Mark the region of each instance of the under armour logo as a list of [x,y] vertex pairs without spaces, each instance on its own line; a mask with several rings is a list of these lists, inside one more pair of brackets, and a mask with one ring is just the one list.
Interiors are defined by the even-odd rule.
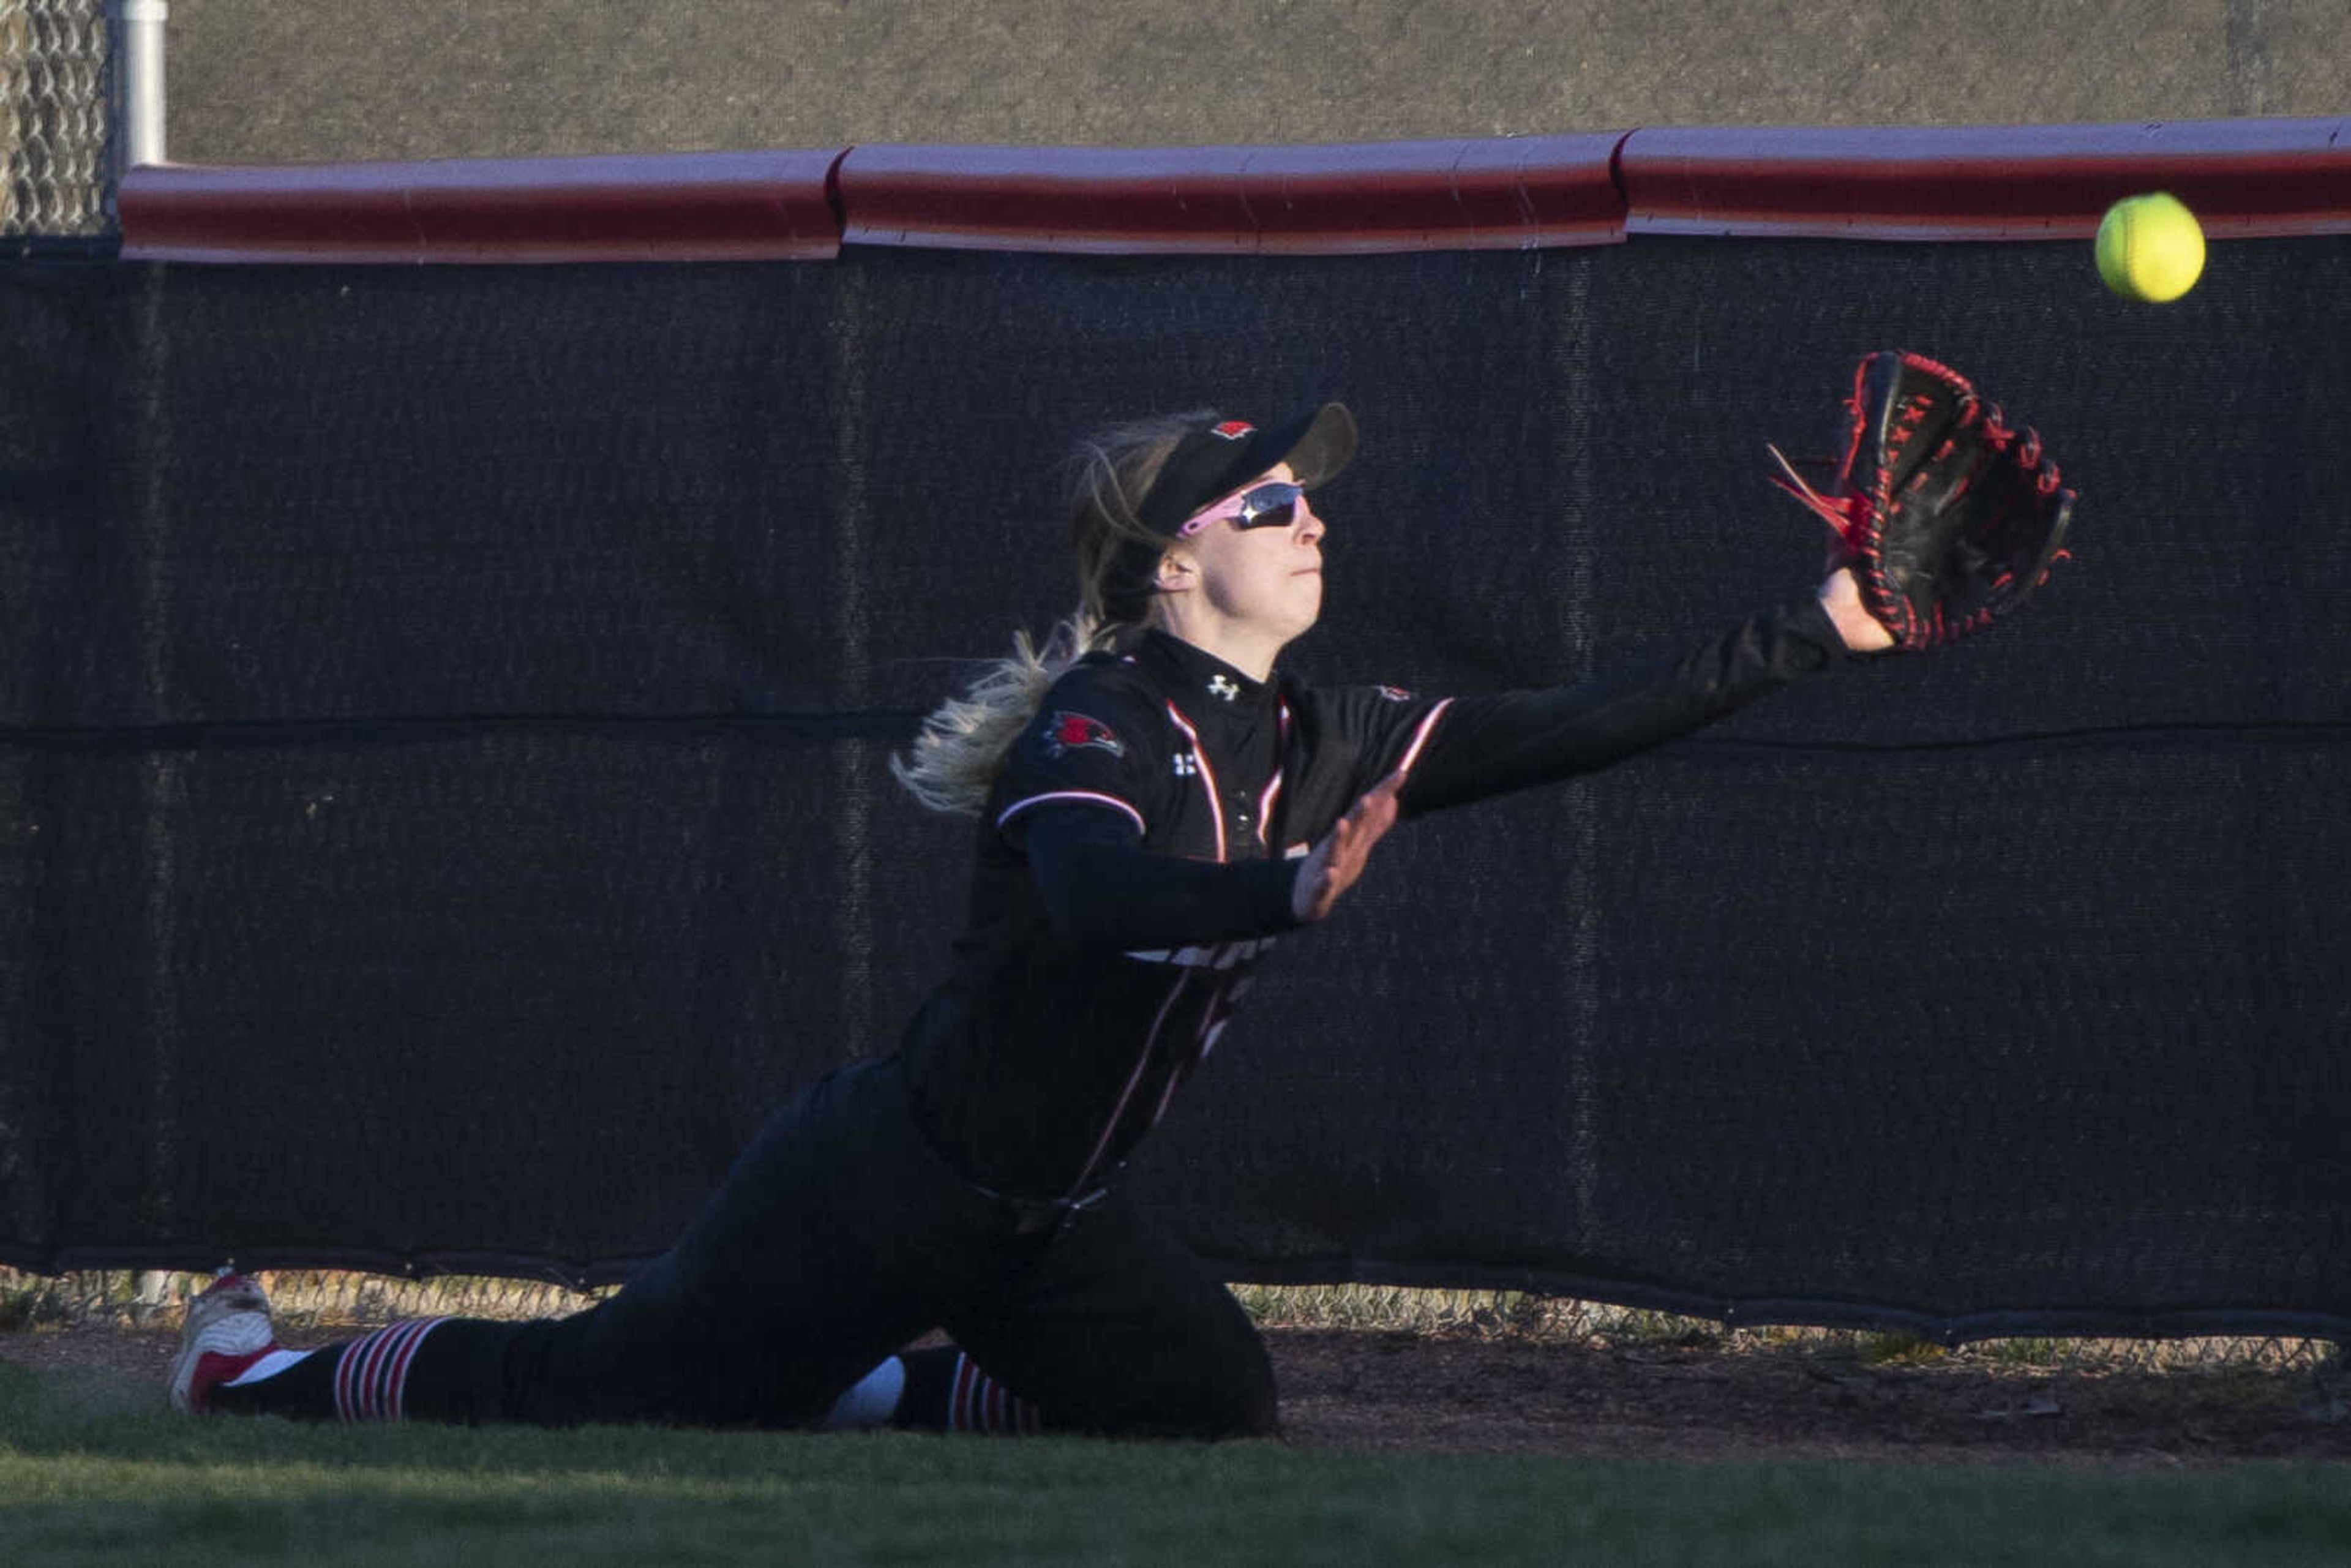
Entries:
[[1196,756],[1190,752],[1182,752],[1175,755],[1173,759],[1174,774],[1177,777],[1191,777],[1197,774],[1198,765]]
[[1227,702],[1232,702],[1239,694],[1239,686],[1220,673],[1212,676],[1206,688],[1214,695]]

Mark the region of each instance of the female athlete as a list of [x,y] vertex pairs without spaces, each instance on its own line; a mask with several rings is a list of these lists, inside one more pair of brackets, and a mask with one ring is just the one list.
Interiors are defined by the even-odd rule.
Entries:
[[[170,1394],[180,1409],[318,1417],[1035,1430],[1217,1437],[1269,1433],[1277,1419],[1273,1375],[1259,1337],[1228,1291],[1120,1186],[1121,1167],[1216,1041],[1270,942],[1329,915],[1397,820],[1606,767],[1890,639],[1838,570],[1805,601],[1761,612],[1680,655],[1609,680],[1497,695],[1431,699],[1381,686],[1312,689],[1276,673],[1278,656],[1319,618],[1326,527],[1308,494],[1340,472],[1356,444],[1353,418],[1332,403],[1267,428],[1204,413],[1123,426],[1081,444],[1072,514],[1083,607],[1040,649],[1018,637],[1015,653],[933,715],[895,772],[923,805],[978,819],[967,930],[893,1053],[832,1072],[775,1114],[678,1245],[592,1311],[529,1323],[425,1318],[304,1354],[277,1345],[259,1286],[226,1273],[192,1303]],[[934,1330],[952,1343],[906,1350]]]

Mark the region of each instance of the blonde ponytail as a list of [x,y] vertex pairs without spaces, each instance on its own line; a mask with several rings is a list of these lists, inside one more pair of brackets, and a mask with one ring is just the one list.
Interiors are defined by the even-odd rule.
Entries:
[[950,696],[925,719],[908,755],[890,758],[892,775],[926,809],[956,815],[978,815],[1009,748],[1056,679],[1089,653],[1115,649],[1150,621],[1150,573],[1169,544],[1137,519],[1137,507],[1171,452],[1186,435],[1216,421],[1215,413],[1201,411],[1112,426],[1086,437],[1071,455],[1068,476],[1072,541],[1080,577],[1081,606],[1038,646],[1025,630],[1015,632],[1013,653],[991,664],[958,696]]
[[1024,629],[1014,633],[1014,653],[988,667],[960,696],[949,696],[925,719],[908,755],[890,758],[893,776],[925,808],[948,814],[976,816],[982,810],[996,776],[1011,745],[1036,712],[1050,685],[1086,653],[1113,646],[1123,628],[1084,610],[1058,623],[1040,649]]

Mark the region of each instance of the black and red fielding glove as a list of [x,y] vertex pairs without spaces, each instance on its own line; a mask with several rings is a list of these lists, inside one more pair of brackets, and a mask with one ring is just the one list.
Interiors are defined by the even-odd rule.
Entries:
[[1836,536],[1829,565],[1853,569],[1865,608],[1889,631],[1900,650],[1932,649],[1982,629],[2015,610],[2046,580],[2066,534],[2076,493],[2064,488],[2034,429],[2011,426],[1961,374],[1922,355],[1887,350],[1867,355],[1857,367],[1842,441],[1843,457],[1826,494],[1813,490],[1773,447],[1788,481],[1773,480],[1824,519]]

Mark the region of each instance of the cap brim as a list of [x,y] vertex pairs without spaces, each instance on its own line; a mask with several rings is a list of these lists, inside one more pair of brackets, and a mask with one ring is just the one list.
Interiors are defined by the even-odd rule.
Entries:
[[1286,461],[1300,485],[1310,489],[1336,476],[1351,460],[1357,447],[1358,431],[1351,413],[1343,404],[1333,402],[1271,434],[1269,444],[1279,452],[1260,467],[1259,473]]

